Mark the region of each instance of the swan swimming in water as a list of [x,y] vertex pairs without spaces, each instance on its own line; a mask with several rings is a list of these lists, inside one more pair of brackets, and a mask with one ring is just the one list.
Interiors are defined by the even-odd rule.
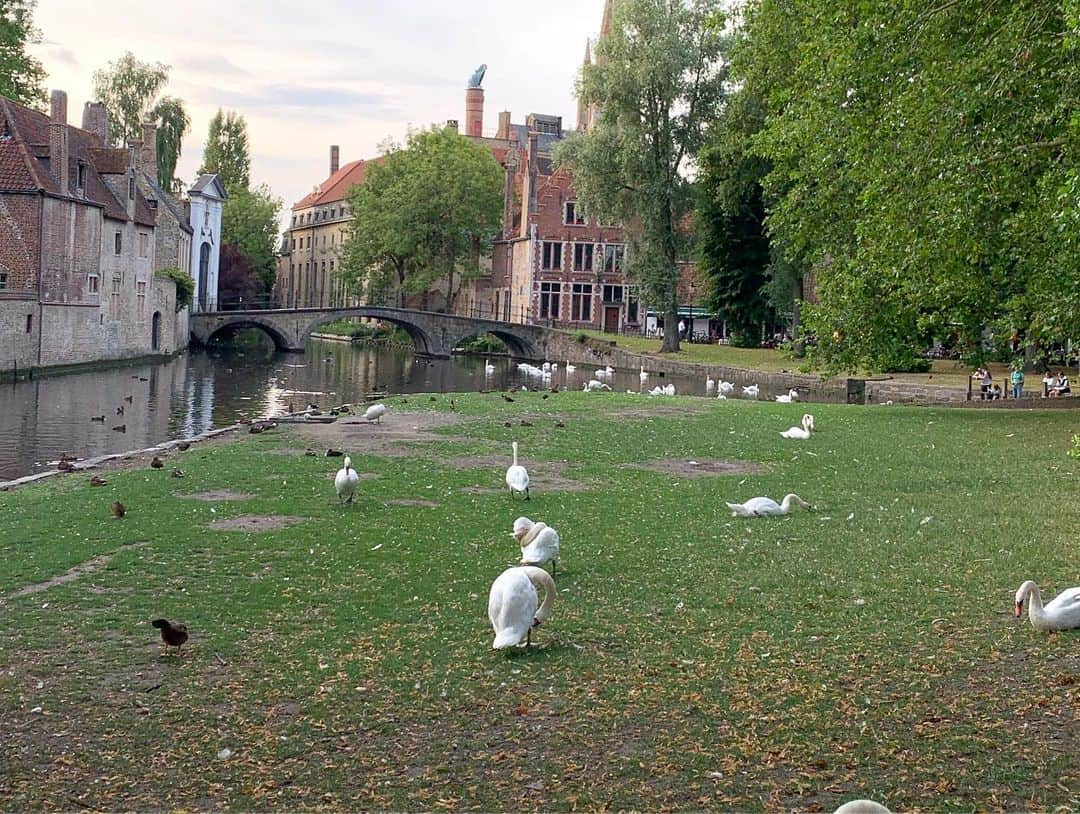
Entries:
[[[488,615],[495,633],[492,649],[501,649],[513,647],[524,642],[527,648],[531,643],[531,629],[547,620],[551,613],[556,591],[554,580],[544,569],[533,566],[520,566],[507,569],[493,582],[489,595]],[[539,587],[544,591],[543,604],[539,600]]]
[[646,384],[650,375],[646,372],[643,365],[640,368],[639,376],[639,380],[642,385]]
[[810,439],[812,431],[814,430],[814,417],[810,414],[804,414],[801,421],[801,426],[794,426],[780,433],[783,437],[791,439],[806,440]]
[[1026,598],[1029,606],[1029,616],[1032,626],[1041,631],[1055,631],[1080,627],[1080,587],[1068,588],[1044,606],[1039,587],[1034,581],[1028,580],[1023,583],[1017,591],[1015,597],[1015,616],[1020,617],[1023,611],[1023,604]]
[[711,376],[707,376],[706,383],[706,391],[707,395],[711,395],[715,391],[716,387],[716,382]]
[[793,504],[812,510],[812,506],[794,493],[785,496],[781,504],[767,497],[755,497],[741,504],[733,503],[725,503],[734,517],[783,516],[789,514]]
[[510,490],[512,496],[517,492],[523,492],[526,500],[530,500],[529,487],[529,476],[525,467],[518,464],[518,444],[515,440],[512,444],[513,458],[511,466],[507,468],[505,475],[505,480]]
[[485,375],[494,375],[495,371],[495,366],[485,359]]
[[356,489],[359,480],[358,473],[351,466],[351,458],[345,455],[342,468],[337,472],[334,483],[336,492],[339,499],[339,503],[352,504]]
[[775,398],[776,402],[781,403],[790,403],[798,401],[799,396],[797,390],[791,388],[786,395],[777,395]]
[[526,517],[519,517],[514,523],[512,536],[517,539],[521,547],[521,565],[532,565],[541,566],[547,562],[552,562],[552,574],[554,575],[560,550],[560,538],[555,529],[542,522],[535,522]]
[[745,397],[750,398],[757,399],[759,392],[759,388],[757,384],[754,384],[749,386],[743,386],[742,390]]
[[564,368],[567,373],[574,373],[576,370],[576,368],[568,359],[564,367]]
[[381,424],[381,417],[386,413],[386,409],[385,405],[381,403],[377,403],[370,406],[366,409],[364,417],[368,422],[374,421]]

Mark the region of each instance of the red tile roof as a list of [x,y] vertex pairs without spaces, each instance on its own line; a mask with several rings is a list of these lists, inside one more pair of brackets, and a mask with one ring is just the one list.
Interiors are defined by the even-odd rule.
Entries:
[[363,183],[367,163],[381,163],[382,157],[368,161],[360,160],[351,162],[343,166],[322,183],[313,191],[293,205],[293,209],[300,209],[344,200],[348,192],[352,187]]

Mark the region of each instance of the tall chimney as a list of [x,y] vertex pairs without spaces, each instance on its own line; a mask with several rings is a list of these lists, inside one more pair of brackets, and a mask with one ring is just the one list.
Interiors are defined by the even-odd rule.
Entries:
[[48,131],[50,154],[50,169],[63,194],[69,194],[69,150],[67,120],[67,101],[66,92],[59,90],[52,90],[51,97],[50,122],[48,126]]
[[143,138],[138,157],[138,169],[157,180],[157,152],[156,145],[158,124],[151,122],[147,122],[142,125]]
[[503,139],[510,139],[510,123],[511,115],[510,111],[502,111],[499,113],[498,124],[498,129],[496,134],[496,138]]
[[330,145],[330,176],[338,172],[340,165],[340,150],[338,145]]
[[106,146],[108,139],[108,133],[107,112],[104,104],[100,102],[85,102],[82,120],[82,129],[95,135],[100,142],[100,146]]
[[484,98],[484,90],[480,87],[470,87],[466,89],[465,112],[465,135],[482,137]]

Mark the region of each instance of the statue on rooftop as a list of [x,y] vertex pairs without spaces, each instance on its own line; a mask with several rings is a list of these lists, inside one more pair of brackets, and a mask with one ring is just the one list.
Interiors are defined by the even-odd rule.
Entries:
[[478,88],[480,87],[487,69],[487,64],[482,64],[473,72],[468,81],[468,88]]

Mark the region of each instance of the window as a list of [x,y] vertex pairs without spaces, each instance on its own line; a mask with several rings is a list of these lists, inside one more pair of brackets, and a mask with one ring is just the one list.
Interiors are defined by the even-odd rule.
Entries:
[[336,217],[336,208],[331,208],[330,213],[330,218],[333,219]]
[[87,164],[83,161],[78,162],[77,175],[77,187],[84,190],[86,186],[87,168]]
[[137,299],[139,313],[143,313],[145,306],[146,292],[147,282],[140,281],[136,283],[138,301]]
[[592,284],[573,283],[572,287],[571,308],[571,321],[591,321],[591,314]]
[[325,247],[326,242],[325,241],[326,236],[325,233],[321,235],[321,247]]
[[0,291],[8,289],[8,272],[0,272]]
[[604,257],[604,261],[603,271],[607,273],[621,273],[625,250],[625,247],[620,244],[613,244],[603,246]]
[[296,247],[296,240],[295,238],[291,238],[290,249],[295,251]]
[[562,253],[562,242],[553,241],[543,241],[542,263],[541,270],[556,270],[561,269]]
[[119,298],[121,287],[122,279],[120,275],[114,275],[112,279],[112,296],[115,298]]
[[557,319],[559,316],[559,305],[561,290],[561,283],[541,282],[540,307],[540,318],[546,318]]
[[119,256],[122,252],[122,233],[118,231],[114,235],[114,254]]
[[564,223],[568,225],[583,225],[586,221],[578,209],[575,201],[569,201],[565,203],[565,212]]
[[335,244],[335,239],[336,235],[335,233],[331,233],[331,246],[333,247]]
[[623,301],[623,286],[617,285],[603,285],[603,296],[602,298],[604,302],[619,302]]
[[32,333],[33,325],[33,314],[27,314],[25,331],[27,334]]
[[576,271],[592,271],[593,267],[593,244],[575,243],[574,245],[574,252],[573,269]]
[[331,272],[333,272],[334,268],[334,260],[330,260],[329,267]]
[[87,279],[87,292],[91,294],[96,294],[100,293],[100,277],[96,274],[90,274]]
[[317,211],[315,213],[315,221],[318,222],[320,218],[321,212]]
[[135,178],[133,173],[129,177],[128,193],[129,199],[134,200],[135,196]]
[[292,226],[296,227],[297,221],[297,216],[293,214],[292,219]]
[[141,232],[139,234],[139,255],[142,259],[148,257],[148,250],[149,242],[147,233]]
[[626,317],[628,322],[635,323],[639,322],[639,299],[635,288],[627,286],[625,292],[626,304]]

